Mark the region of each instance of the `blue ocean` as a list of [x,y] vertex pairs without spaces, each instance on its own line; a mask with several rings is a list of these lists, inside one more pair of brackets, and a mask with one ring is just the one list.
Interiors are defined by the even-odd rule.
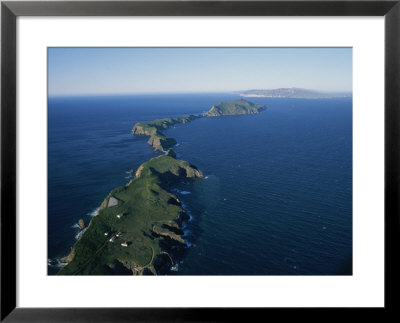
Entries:
[[[198,119],[186,124],[177,125],[165,131],[165,135],[176,139],[177,144],[174,148],[178,158],[191,162],[203,172],[206,178],[190,183],[182,183],[173,188],[173,193],[178,196],[190,218],[184,225],[185,238],[190,246],[170,271],[169,275],[352,275],[352,98],[322,99],[249,98],[252,102],[265,105],[267,109],[259,114]],[[111,189],[126,184],[131,178],[130,170],[138,168],[140,164],[160,154],[153,151],[147,143],[148,137],[133,136],[131,130],[136,122],[161,118],[203,113],[222,101],[238,99],[236,94],[213,93],[209,94],[174,94],[119,96],[50,97],[48,101],[48,273],[53,276],[61,268],[60,258],[66,256],[81,233],[77,223],[81,217],[87,224]]]

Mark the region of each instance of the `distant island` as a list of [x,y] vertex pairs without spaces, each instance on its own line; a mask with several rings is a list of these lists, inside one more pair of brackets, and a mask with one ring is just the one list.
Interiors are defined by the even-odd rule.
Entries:
[[351,97],[353,93],[349,92],[324,92],[311,90],[307,89],[297,88],[279,88],[277,89],[256,89],[252,90],[240,91],[234,93],[238,94],[243,97],[253,97],[286,98],[318,99],[327,98],[338,98]]
[[205,114],[196,116],[192,115],[178,118],[168,118],[136,123],[131,131],[135,135],[149,136],[148,144],[156,151],[164,151],[165,154],[151,159],[140,166],[135,172],[135,178],[129,181],[126,185],[113,189],[102,202],[97,215],[93,217],[87,227],[82,226],[84,232],[72,248],[68,255],[60,260],[66,264],[57,274],[60,275],[154,275],[167,273],[174,264],[173,255],[174,250],[187,247],[183,237],[182,223],[189,218],[180,201],[170,190],[173,185],[180,181],[191,181],[203,178],[203,174],[197,167],[186,161],[176,159],[176,155],[171,148],[176,144],[175,139],[165,137],[162,131],[176,124],[189,122],[202,117],[231,116],[258,113],[266,108],[242,99],[229,102],[223,102],[214,106]]
[[255,114],[265,109],[265,107],[261,105],[250,102],[243,99],[239,99],[241,100],[237,100],[229,102],[223,102],[213,107],[204,115],[210,117],[229,115]]

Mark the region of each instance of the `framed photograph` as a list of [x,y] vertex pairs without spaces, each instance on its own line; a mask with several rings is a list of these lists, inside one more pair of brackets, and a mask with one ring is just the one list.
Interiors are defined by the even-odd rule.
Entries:
[[399,146],[399,1],[210,1],[37,2],[3,1],[1,8],[2,33],[1,178],[1,319],[7,322],[32,321],[76,322],[93,321],[232,321],[261,311],[313,309],[374,308],[373,316],[395,311],[398,282],[395,264],[399,241]]

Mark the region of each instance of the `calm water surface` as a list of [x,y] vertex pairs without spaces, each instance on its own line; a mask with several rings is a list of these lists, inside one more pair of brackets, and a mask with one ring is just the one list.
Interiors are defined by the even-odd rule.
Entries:
[[[352,99],[323,99],[319,100],[251,98],[250,101],[266,105],[268,109],[256,115],[210,118],[203,118],[171,128],[164,133],[179,142],[174,148],[178,157],[194,164],[206,175],[205,179],[177,186],[173,192],[182,200],[191,219],[185,226],[185,237],[191,246],[169,273],[181,275],[318,275],[351,274],[352,242]],[[49,99],[48,173],[49,177],[48,252],[49,274],[55,274],[59,269],[59,258],[67,254],[79,235],[76,223],[80,217],[88,222],[110,190],[127,182],[131,177],[129,170],[137,168],[140,164],[157,155],[147,144],[147,137],[133,137],[131,130],[135,122],[173,116],[203,113],[216,103],[239,98],[229,94],[186,94],[182,95],[166,95],[54,98]]]

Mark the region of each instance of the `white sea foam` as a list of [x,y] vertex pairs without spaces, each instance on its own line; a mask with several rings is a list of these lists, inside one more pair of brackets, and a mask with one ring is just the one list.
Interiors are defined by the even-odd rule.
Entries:
[[189,234],[190,236],[191,231],[189,230],[184,230],[183,238],[184,236],[184,238],[188,236]]
[[79,225],[77,224],[79,223],[74,223],[76,224],[72,225],[72,228],[75,228],[80,229]]
[[208,179],[208,176],[205,176],[204,179]]
[[98,207],[92,211],[86,214],[89,215],[92,217],[96,216],[97,215],[99,211],[99,207]]
[[[181,201],[181,205],[183,209],[184,209],[186,213],[189,217],[188,222],[191,222],[193,220],[193,216],[190,211],[186,208],[186,204],[185,203]],[[183,227],[186,227],[185,221],[183,224]]]
[[177,192],[178,194],[185,195],[191,194],[191,193],[190,191],[180,190],[175,188],[171,190],[174,192]]
[[175,272],[179,270],[179,264],[177,264],[171,267],[171,271],[175,271]]
[[124,178],[129,180],[133,178],[133,173],[132,175],[131,171],[125,171],[125,175],[126,174],[128,175],[124,177]]
[[191,234],[191,231],[186,229],[186,225],[184,224],[182,227],[183,233],[182,238],[184,239],[187,246],[187,247],[191,247],[192,245],[192,244],[188,239],[188,238]]
[[50,267],[54,267],[59,268],[63,267],[67,265],[67,263],[64,263],[59,260],[61,259],[56,258],[54,259],[48,259],[48,266]]
[[186,229],[187,225],[187,223],[185,222],[183,222],[181,228],[183,231]]
[[88,228],[85,228],[79,232],[75,235],[76,240],[79,240],[82,235],[86,230]]

